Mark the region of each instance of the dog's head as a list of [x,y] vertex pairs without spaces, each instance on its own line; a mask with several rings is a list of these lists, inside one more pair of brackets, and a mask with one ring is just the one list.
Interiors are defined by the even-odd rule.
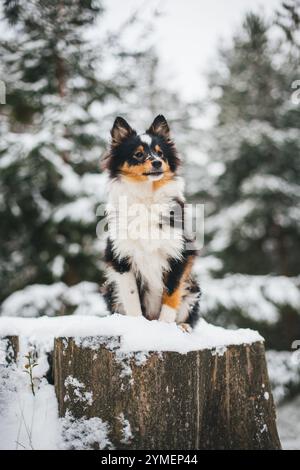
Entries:
[[109,171],[112,178],[118,177],[122,177],[135,182],[169,180],[175,175],[179,162],[174,143],[170,136],[170,130],[167,122],[163,115],[158,115],[145,133],[138,135],[136,131],[121,117],[116,118],[111,131],[112,140],[109,153],[107,156],[105,166]]

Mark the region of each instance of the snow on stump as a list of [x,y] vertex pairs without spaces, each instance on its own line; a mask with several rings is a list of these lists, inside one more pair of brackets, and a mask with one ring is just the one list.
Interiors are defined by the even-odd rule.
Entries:
[[[246,330],[231,331],[224,335],[225,330],[206,324],[203,319],[198,329],[190,335],[179,332],[176,326],[148,322],[156,325],[144,327],[139,331],[137,323],[135,333],[111,336],[107,335],[109,328],[104,328],[105,335],[85,337],[60,337],[55,339],[54,356],[54,376],[60,416],[74,423],[78,422],[82,433],[82,422],[98,424],[105,434],[100,441],[93,438],[93,432],[89,437],[89,444],[94,448],[177,450],[200,449],[281,449],[276,426],[275,410],[269,382],[262,339],[257,333]],[[148,351],[151,343],[158,349],[163,346],[163,337],[167,332],[163,349],[177,342],[178,350],[140,352],[135,349],[145,340]],[[69,431],[69,444],[72,449],[72,435]]]

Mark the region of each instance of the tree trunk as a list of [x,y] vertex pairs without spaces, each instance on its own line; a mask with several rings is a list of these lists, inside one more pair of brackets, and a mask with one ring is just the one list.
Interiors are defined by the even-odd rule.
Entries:
[[108,437],[113,447],[119,449],[175,449],[179,450],[200,449],[281,449],[276,427],[275,410],[266,366],[264,346],[259,342],[247,345],[232,345],[221,353],[215,350],[194,351],[184,354],[173,352],[125,353],[120,350],[120,337],[102,337],[76,339],[72,338],[56,338],[54,353],[54,376],[60,416],[71,415],[76,419],[98,417],[108,425]]
[[19,350],[19,337],[17,336],[7,336],[3,338],[2,339],[3,343],[5,351],[4,350],[5,356],[5,361],[8,365],[9,364],[16,362],[18,356]]

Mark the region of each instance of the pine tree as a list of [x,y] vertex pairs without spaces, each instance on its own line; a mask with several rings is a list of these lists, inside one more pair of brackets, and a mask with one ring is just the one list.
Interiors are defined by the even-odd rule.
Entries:
[[99,243],[96,236],[96,224],[95,207],[102,201],[104,189],[102,176],[99,172],[99,159],[104,147],[113,112],[127,90],[131,90],[136,80],[132,73],[132,66],[139,54],[138,50],[132,52],[121,48],[116,38],[103,30],[103,41],[90,39],[87,33],[93,28],[102,26],[103,7],[101,1],[87,0],[54,0],[50,2],[42,0],[6,0],[3,4],[4,19],[1,24],[0,65],[0,78],[5,81],[7,93],[5,106],[0,104],[1,121],[0,126],[0,195],[0,301],[14,291],[33,283],[46,284],[61,280],[70,286],[82,280],[101,282],[100,257]]
[[298,55],[300,52],[300,0],[287,0],[282,3],[281,7],[277,13],[277,15],[275,23],[281,28],[284,33],[287,40],[295,49],[298,49]]
[[300,260],[298,246],[300,234],[299,214],[300,192],[299,142],[300,108],[291,101],[292,90],[291,85],[297,77],[298,63],[294,55],[285,56],[278,44],[273,48],[269,37],[269,28],[259,16],[251,14],[246,17],[242,32],[234,38],[233,47],[222,52],[222,63],[221,72],[212,75],[212,86],[218,89],[218,97],[214,100],[219,108],[217,123],[213,131],[214,143],[211,156],[223,164],[223,172],[217,181],[219,194],[216,214],[209,222],[210,230],[216,234],[210,248],[223,261],[223,272],[254,274],[280,274],[289,276],[298,274]]
[[[278,37],[278,23],[268,25],[257,15],[248,15],[241,31],[234,39],[231,47],[221,51],[219,68],[211,74],[213,104],[218,111],[215,125],[211,132],[210,159],[219,165],[219,175],[215,180],[213,214],[205,220],[207,250],[210,255],[201,262],[208,270],[202,269],[202,314],[210,321],[226,327],[243,327],[257,329],[265,339],[268,355],[270,373],[277,401],[300,389],[299,367],[290,361],[290,348],[300,327],[299,312],[300,303],[299,288],[299,252],[297,248],[300,234],[299,214],[300,190],[299,142],[300,107],[293,99],[292,83],[297,79],[298,65],[298,52],[283,33]],[[273,36],[273,27],[277,33]]]

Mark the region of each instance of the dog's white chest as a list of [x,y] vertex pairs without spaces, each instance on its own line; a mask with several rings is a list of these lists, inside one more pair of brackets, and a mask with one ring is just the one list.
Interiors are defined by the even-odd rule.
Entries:
[[175,184],[163,191],[158,191],[154,193],[149,185],[133,185],[129,183],[114,182],[111,187],[107,209],[109,221],[109,234],[113,241],[116,253],[120,258],[128,257],[136,274],[146,282],[152,300],[151,305],[155,305],[155,296],[159,299],[162,293],[163,285],[162,279],[163,273],[168,267],[168,259],[173,258],[178,258],[182,251],[183,239],[181,230],[172,227],[167,223],[162,223],[170,216],[170,204],[175,197],[182,197],[181,185]]

